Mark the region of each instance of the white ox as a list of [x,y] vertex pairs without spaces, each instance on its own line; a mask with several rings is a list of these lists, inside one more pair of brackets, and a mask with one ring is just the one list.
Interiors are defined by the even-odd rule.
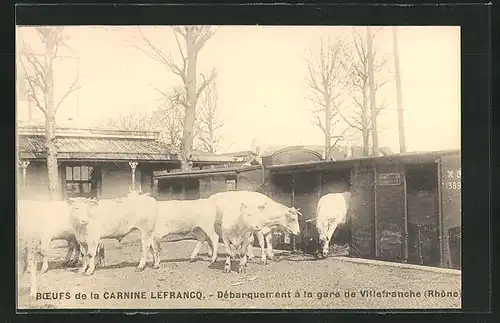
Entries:
[[322,246],[322,253],[323,257],[327,257],[329,250],[329,243],[338,225],[346,222],[348,210],[350,208],[351,198],[351,192],[344,192],[342,193],[331,193],[321,197],[317,204],[316,217],[313,219],[316,223],[316,227],[318,231],[320,242]]
[[[43,257],[43,264],[41,269],[41,273],[47,272],[48,266],[48,257],[51,241],[59,239],[68,240],[74,240],[79,231],[89,223],[86,205],[80,202],[76,199],[70,199],[67,201],[36,201],[20,200],[18,203],[18,238],[19,246],[25,260],[26,269],[30,271],[31,275],[31,281],[30,296],[35,296],[37,289],[37,252],[39,251]],[[71,255],[71,249],[66,258]]]
[[[136,229],[140,231],[142,247],[142,255],[136,271],[142,271],[145,267],[147,259],[147,255],[150,247],[154,247],[152,243],[154,226],[157,218],[157,209],[156,200],[148,195],[142,195],[135,192],[130,192],[126,197],[114,199],[104,199],[97,202],[90,200],[88,204],[88,210],[90,221],[86,228],[85,232],[77,236],[84,252],[84,263],[79,272],[88,275],[93,275],[95,268],[95,258],[102,239],[115,239],[120,242],[123,238]],[[153,256],[155,256],[154,248],[153,250]]]
[[288,207],[284,205],[274,201],[265,195],[257,192],[247,191],[232,191],[214,194],[209,199],[216,205],[218,216],[221,222],[221,236],[228,253],[225,264],[224,272],[231,272],[231,257],[235,258],[236,254],[231,248],[232,245],[241,255],[238,271],[243,272],[246,266],[248,248],[252,234],[256,232],[265,260],[264,243],[264,233],[270,233],[270,229],[278,226],[283,228],[288,232],[295,235],[300,234],[300,229],[298,221],[299,214],[296,209]]
[[155,249],[157,253],[155,257],[155,268],[159,267],[160,259],[160,242],[162,238],[170,234],[185,234],[190,233],[195,236],[198,242],[189,259],[193,262],[207,236],[208,242],[213,249],[211,263],[215,262],[217,255],[219,236],[215,231],[216,213],[215,205],[207,199],[199,199],[197,200],[187,200],[181,201],[177,200],[165,201],[158,201],[158,217],[154,231],[154,239]]

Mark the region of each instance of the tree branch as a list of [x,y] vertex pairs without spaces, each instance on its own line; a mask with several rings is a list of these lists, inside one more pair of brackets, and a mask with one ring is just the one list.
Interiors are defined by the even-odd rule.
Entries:
[[36,90],[34,85],[27,71],[22,59],[20,59],[20,62],[23,69],[24,70],[25,78],[28,82],[29,86],[30,86],[31,94],[30,96],[34,99],[36,106],[45,114],[43,115],[47,115],[46,109],[41,105],[36,94]]
[[317,116],[313,116],[315,117],[313,121],[312,121],[314,125],[318,126],[323,132],[324,133],[326,133],[326,130],[324,126],[323,126],[321,121],[319,117]]
[[217,76],[217,71],[213,68],[208,78],[205,78],[205,77],[202,73],[201,76],[203,79],[202,83],[201,84],[196,93],[196,102],[200,96],[202,92]]
[[53,113],[56,113],[63,102],[71,93],[80,89],[82,85],[80,84],[79,83],[79,78],[77,77],[76,76],[73,82],[65,93],[61,98],[55,107],[55,112]]

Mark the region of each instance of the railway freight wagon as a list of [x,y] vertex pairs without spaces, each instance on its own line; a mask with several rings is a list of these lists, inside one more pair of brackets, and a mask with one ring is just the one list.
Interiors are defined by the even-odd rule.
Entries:
[[314,227],[305,221],[314,217],[317,203],[321,196],[330,193],[350,191],[352,195],[352,201],[347,223],[339,228],[332,239],[332,243],[343,244],[348,239],[351,256],[459,269],[461,265],[461,172],[459,151],[442,151],[438,152],[402,154],[390,156],[332,161],[309,162],[284,165],[272,165],[268,167],[272,198],[301,209],[304,216],[301,220],[301,236],[295,239],[293,246],[282,245],[283,248],[307,250],[307,241],[316,234]]

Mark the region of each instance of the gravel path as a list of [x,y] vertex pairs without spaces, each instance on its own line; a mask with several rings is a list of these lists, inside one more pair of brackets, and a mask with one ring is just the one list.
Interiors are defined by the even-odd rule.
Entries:
[[[291,255],[285,252],[277,253],[278,259],[265,265],[250,261],[246,273],[240,274],[234,271],[228,274],[222,273],[226,249],[221,245],[221,255],[214,265],[209,266],[209,260],[204,246],[197,262],[190,263],[187,259],[195,245],[193,241],[162,242],[162,262],[158,271],[148,267],[142,272],[136,274],[135,269],[140,257],[140,246],[135,235],[123,239],[121,246],[115,241],[106,241],[106,265],[102,268],[97,268],[93,276],[78,275],[75,268],[61,268],[60,264],[67,248],[54,248],[48,273],[39,276],[39,291],[50,300],[29,300],[29,276],[26,272],[20,277],[18,298],[19,308],[121,308],[138,309],[193,308],[317,308],[341,309],[358,308],[460,308],[461,277],[457,275],[378,265],[354,263],[332,257],[325,260],[315,260],[311,257]],[[430,295],[428,290],[444,293],[449,295]],[[255,249],[255,255],[260,258],[260,251]]]

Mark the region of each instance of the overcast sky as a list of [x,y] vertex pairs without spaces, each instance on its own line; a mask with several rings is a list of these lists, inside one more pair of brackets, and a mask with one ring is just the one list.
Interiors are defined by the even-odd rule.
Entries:
[[[320,36],[329,35],[347,40],[352,39],[352,27],[300,27],[222,26],[199,53],[198,72],[205,73],[216,67],[218,75],[219,106],[227,122],[223,131],[225,136],[224,145],[227,150],[240,150],[249,149],[253,139],[257,137],[264,145],[275,144],[291,145],[304,144],[323,144],[321,130],[311,124],[310,102],[305,99],[308,95],[306,58],[308,49],[317,50]],[[59,110],[57,118],[59,124],[74,116],[79,106],[80,116],[74,123],[81,125],[93,125],[119,113],[126,114],[136,111],[153,112],[159,104],[159,95],[153,86],[167,91],[180,83],[180,79],[163,66],[136,49],[134,45],[142,44],[136,27],[77,26],[64,28],[69,48],[60,49],[61,55],[69,56],[57,62],[55,80],[57,98],[69,86],[76,72],[77,60],[70,57],[78,57],[81,80],[84,84],[79,93],[68,98]],[[407,147],[409,151],[451,149],[460,148],[460,27],[399,27],[399,40],[401,75]],[[376,53],[388,56],[387,68],[383,75],[390,80],[377,95],[377,102],[389,101],[389,111],[379,118],[380,145],[391,147],[396,153],[399,149],[397,128],[392,33],[390,26],[381,30],[375,38]],[[171,54],[176,60],[180,59],[172,29],[168,27],[143,27],[145,33],[155,44]],[[25,42],[40,49],[39,38],[31,27],[18,28]],[[18,106],[18,119],[26,119],[26,107],[21,102]],[[41,114],[37,111],[34,117],[41,118]]]

